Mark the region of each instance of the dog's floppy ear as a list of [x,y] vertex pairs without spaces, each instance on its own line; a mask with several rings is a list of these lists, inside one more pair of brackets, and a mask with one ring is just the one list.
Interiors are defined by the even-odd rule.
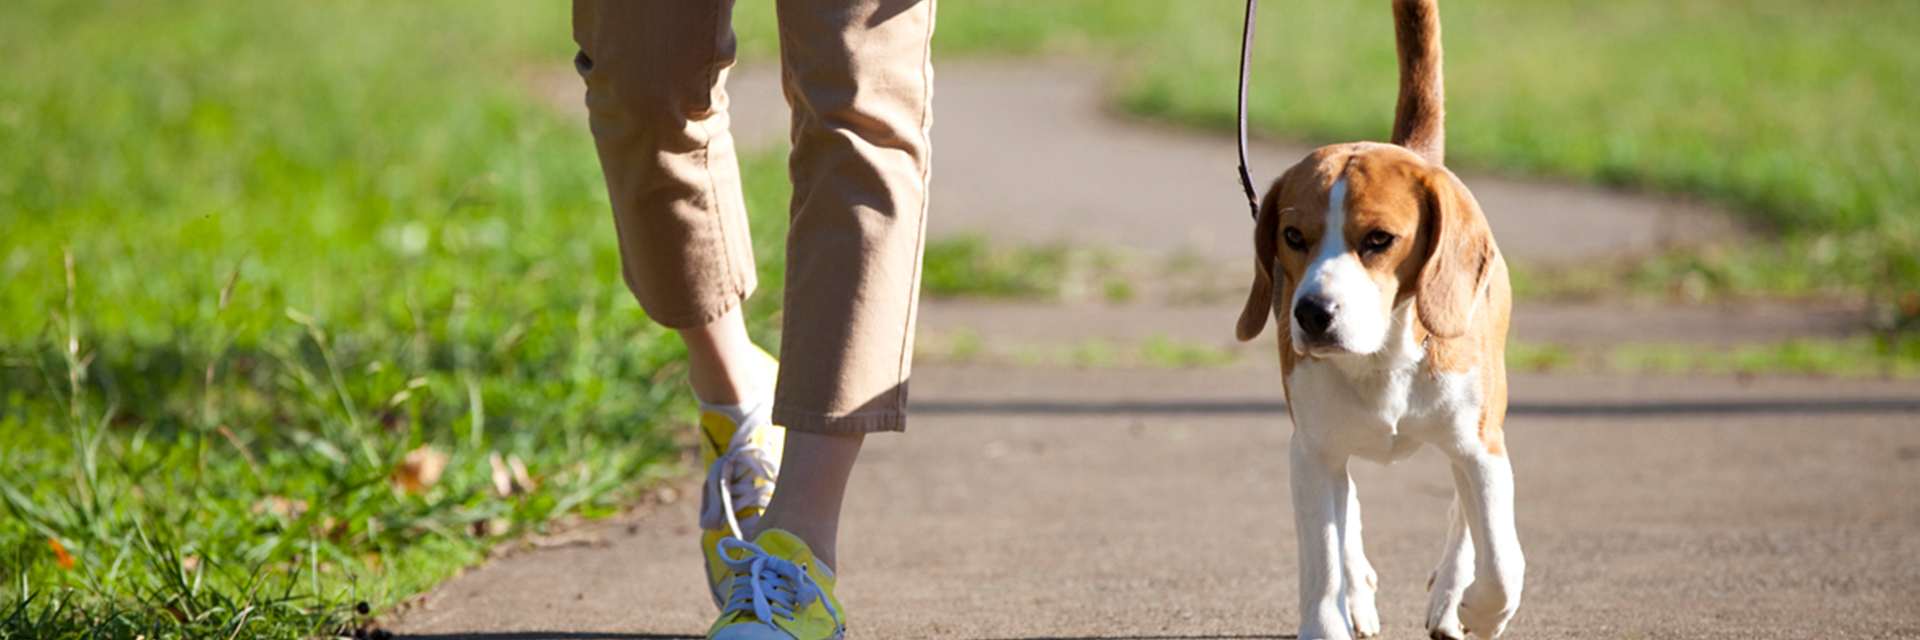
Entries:
[[1488,223],[1471,194],[1446,169],[1435,167],[1424,179],[1427,193],[1423,203],[1425,222],[1430,240],[1427,260],[1420,271],[1416,294],[1417,313],[1420,320],[1432,334],[1442,338],[1455,338],[1467,332],[1481,303],[1498,254]]
[[1273,311],[1272,305],[1275,286],[1276,237],[1278,218],[1277,206],[1272,195],[1279,188],[1277,184],[1270,188],[1269,197],[1261,204],[1254,234],[1256,269],[1246,305],[1237,323],[1236,338],[1240,341],[1250,341],[1261,333]]

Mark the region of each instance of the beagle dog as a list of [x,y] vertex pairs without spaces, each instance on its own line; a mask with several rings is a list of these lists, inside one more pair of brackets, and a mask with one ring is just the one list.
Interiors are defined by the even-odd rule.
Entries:
[[1391,144],[1361,142],[1320,147],[1283,174],[1263,195],[1255,236],[1257,270],[1236,334],[1242,342],[1260,335],[1271,314],[1278,326],[1286,398],[1295,428],[1290,445],[1291,486],[1300,558],[1300,640],[1371,637],[1381,630],[1374,602],[1377,577],[1363,551],[1359,502],[1346,466],[1352,457],[1388,464],[1431,444],[1450,460],[1455,496],[1440,561],[1427,580],[1431,599],[1425,624],[1433,639],[1500,636],[1520,602],[1524,564],[1514,525],[1514,483],[1501,430],[1508,400],[1503,357],[1511,306],[1509,273],[1480,207],[1464,184],[1442,164],[1444,144],[1439,16],[1435,0],[1392,0],[1402,80]]

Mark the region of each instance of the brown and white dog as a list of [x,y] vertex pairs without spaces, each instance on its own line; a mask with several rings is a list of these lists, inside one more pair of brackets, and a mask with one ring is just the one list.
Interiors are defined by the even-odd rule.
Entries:
[[1451,462],[1455,497],[1442,558],[1428,580],[1430,603],[1426,625],[1433,639],[1500,635],[1519,604],[1525,567],[1514,524],[1514,484],[1501,429],[1508,401],[1503,356],[1511,306],[1509,274],[1480,207],[1461,181],[1442,165],[1444,142],[1440,31],[1436,0],[1392,0],[1402,81],[1391,144],[1349,143],[1318,148],[1276,181],[1263,196],[1255,236],[1257,271],[1236,335],[1243,341],[1257,337],[1272,314],[1283,334],[1280,350],[1286,396],[1295,428],[1291,443],[1291,482],[1300,557],[1301,640],[1375,636],[1381,629],[1374,602],[1377,576],[1363,552],[1359,503],[1346,465],[1353,457],[1385,463],[1406,458],[1424,445],[1435,445]]

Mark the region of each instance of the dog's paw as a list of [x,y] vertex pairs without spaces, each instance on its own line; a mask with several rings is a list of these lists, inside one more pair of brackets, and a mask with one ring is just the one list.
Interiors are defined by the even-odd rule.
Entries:
[[1426,627],[1432,640],[1459,640],[1465,637],[1466,633],[1462,626],[1459,615],[1459,609],[1466,586],[1472,579],[1471,567],[1462,556],[1450,556],[1430,573],[1427,583],[1429,594],[1429,608],[1426,620]]
[[1426,627],[1431,640],[1463,640],[1466,634],[1461,624],[1458,614],[1458,601],[1450,593],[1438,592],[1430,601]]
[[1462,629],[1480,638],[1491,639],[1501,635],[1517,610],[1520,598],[1518,592],[1499,587],[1493,587],[1482,581],[1476,581],[1467,587],[1459,605],[1457,618]]
[[1370,638],[1378,635],[1382,629],[1375,602],[1375,594],[1377,590],[1377,578],[1370,568],[1360,579],[1349,585],[1346,595],[1352,629],[1356,638]]
[[1370,593],[1365,599],[1364,603],[1357,602],[1353,603],[1351,614],[1353,630],[1356,638],[1371,638],[1379,635],[1381,628],[1381,623]]

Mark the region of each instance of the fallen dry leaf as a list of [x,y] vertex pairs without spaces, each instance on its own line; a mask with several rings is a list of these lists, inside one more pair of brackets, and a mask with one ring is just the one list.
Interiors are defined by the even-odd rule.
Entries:
[[512,520],[504,518],[487,518],[474,521],[469,527],[468,533],[475,538],[484,538],[504,536],[511,531]]
[[73,569],[75,562],[64,546],[57,540],[50,537],[48,540],[49,545],[55,556],[56,561],[59,566],[64,569]]
[[306,501],[289,499],[281,496],[268,496],[265,500],[254,505],[253,513],[258,514],[265,512],[270,512],[279,517],[285,518],[298,519],[306,512],[309,506]]
[[513,492],[513,488],[511,474],[501,455],[497,451],[489,453],[489,461],[491,468],[491,478],[493,487],[497,496],[503,498],[511,496]]
[[431,487],[438,481],[448,462],[448,456],[435,450],[429,445],[424,445],[407,453],[393,475],[394,484],[405,492],[420,493]]
[[508,465],[512,472],[515,483],[523,493],[531,493],[539,488],[536,481],[531,476],[523,460],[518,455],[509,455],[507,459]]

